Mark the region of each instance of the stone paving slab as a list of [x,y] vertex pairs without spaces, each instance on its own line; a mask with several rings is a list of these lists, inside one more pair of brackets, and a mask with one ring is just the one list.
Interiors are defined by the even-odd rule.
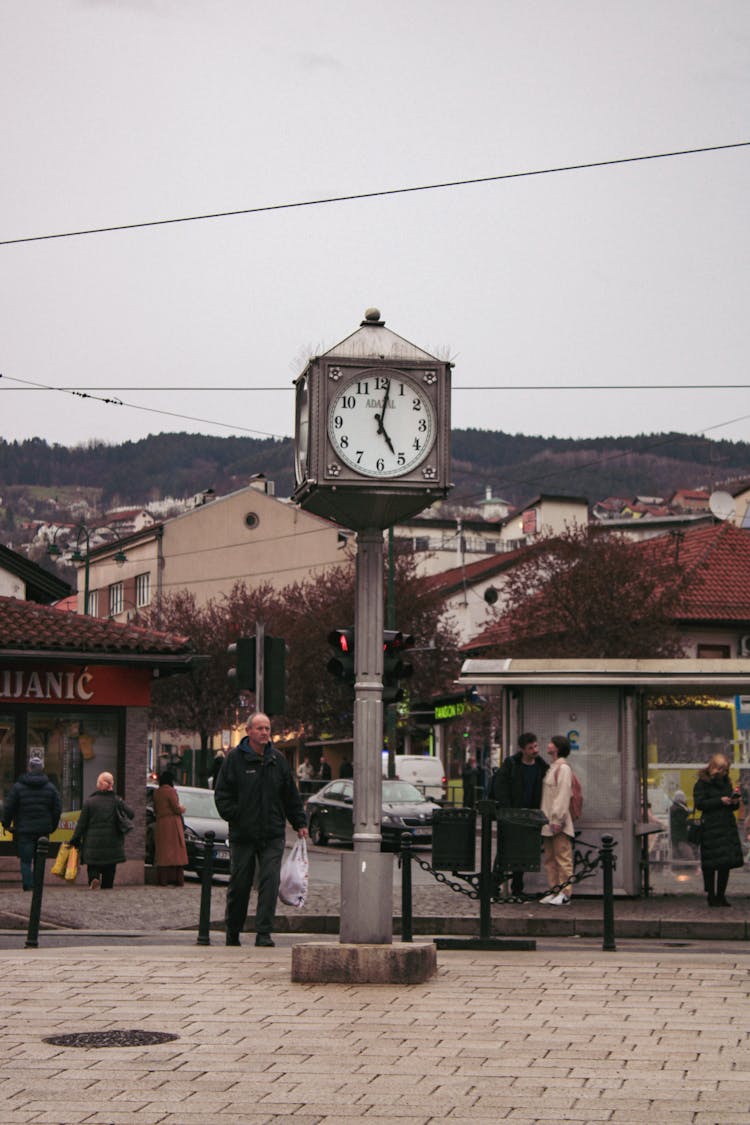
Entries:
[[[441,1122],[673,1123],[680,1125],[746,1125],[750,1120],[750,1031],[747,954],[743,951],[644,953],[565,949],[548,952],[439,952],[437,975],[417,986],[293,984],[290,944],[267,948],[176,945],[165,958],[164,945],[123,948],[102,943],[95,948],[11,950],[2,951],[3,1005],[0,1023],[0,1125],[233,1125],[336,1125],[370,1121],[432,1125]],[[167,1031],[180,1038],[153,1046],[77,1048],[44,1043],[54,1034],[127,1029]]]

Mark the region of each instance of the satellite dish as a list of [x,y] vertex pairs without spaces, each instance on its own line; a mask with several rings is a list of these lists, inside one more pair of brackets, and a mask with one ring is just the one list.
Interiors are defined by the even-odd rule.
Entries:
[[735,502],[733,497],[728,492],[722,491],[714,491],[709,498],[709,506],[710,510],[715,517],[720,520],[727,520],[734,516],[735,512]]

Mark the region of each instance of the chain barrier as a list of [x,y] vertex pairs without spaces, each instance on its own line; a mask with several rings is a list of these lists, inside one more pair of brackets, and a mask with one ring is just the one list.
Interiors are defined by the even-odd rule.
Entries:
[[[498,887],[497,892],[493,893],[491,901],[496,904],[538,901],[543,897],[560,893],[567,887],[593,877],[602,866],[601,845],[576,838],[573,852],[574,872],[566,882],[532,895],[500,897],[499,884],[507,880],[507,876],[501,875],[493,869],[493,880]],[[470,885],[467,887],[455,882],[412,851],[410,855],[412,862],[416,862],[424,871],[433,876],[437,883],[445,884],[450,890],[477,901],[480,896],[480,884],[481,872],[463,874],[455,871],[450,874]],[[399,852],[398,865],[402,867],[403,857]],[[613,869],[617,862],[613,856]]]

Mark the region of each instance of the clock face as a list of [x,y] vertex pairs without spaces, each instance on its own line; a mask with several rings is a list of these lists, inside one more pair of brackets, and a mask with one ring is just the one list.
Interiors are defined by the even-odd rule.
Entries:
[[380,369],[363,372],[337,386],[331,399],[328,416],[328,433],[333,452],[350,468],[368,477],[395,478],[411,472],[425,459],[434,444],[437,431],[435,409],[426,391],[414,380],[398,372]]

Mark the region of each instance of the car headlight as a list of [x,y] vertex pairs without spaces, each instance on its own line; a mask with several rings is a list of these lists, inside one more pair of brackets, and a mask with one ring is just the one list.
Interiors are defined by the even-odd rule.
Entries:
[[381,823],[388,824],[397,824],[397,819],[389,814],[383,814],[381,818]]
[[190,840],[194,842],[203,842],[202,837],[193,829],[185,824],[184,829],[184,835],[186,840]]

